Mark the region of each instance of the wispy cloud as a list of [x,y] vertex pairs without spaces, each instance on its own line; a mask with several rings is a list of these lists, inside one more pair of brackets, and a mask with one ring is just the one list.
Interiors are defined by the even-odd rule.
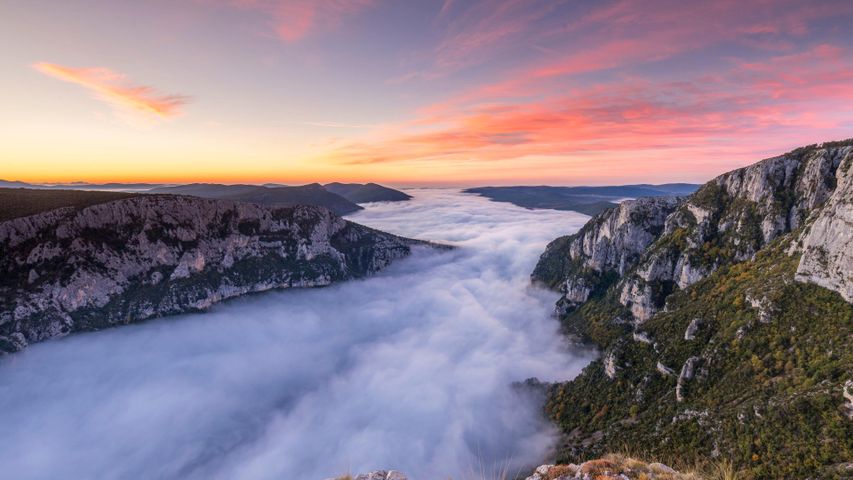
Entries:
[[33,65],[35,69],[42,73],[58,79],[79,85],[93,92],[97,98],[108,103],[123,112],[134,112],[161,118],[169,118],[179,116],[182,112],[182,107],[189,101],[189,97],[182,95],[173,95],[161,94],[151,87],[133,85],[129,83],[124,75],[103,67],[75,68],[44,62],[40,62]]
[[297,122],[303,125],[330,128],[362,129],[373,128],[379,127],[379,124],[357,124],[340,122],[330,121],[305,121],[303,122]]
[[230,0],[227,4],[240,8],[256,10],[267,14],[272,20],[271,28],[277,37],[287,42],[295,42],[318,30],[333,29],[341,25],[345,17],[355,14],[376,4],[377,0]]
[[730,67],[716,74],[680,79],[657,79],[638,76],[623,77],[589,86],[574,86],[557,93],[542,85],[501,102],[496,101],[449,104],[424,108],[421,116],[411,121],[406,129],[368,141],[346,145],[333,153],[339,162],[353,164],[408,162],[444,162],[462,158],[471,163],[542,157],[585,158],[596,156],[628,169],[635,167],[632,155],[653,152],[661,158],[680,158],[677,152],[691,152],[691,168],[723,151],[731,152],[725,145],[742,145],[737,154],[745,160],[754,160],[755,151],[742,146],[784,142],[802,143],[843,134],[853,110],[842,107],[853,103],[853,53],[838,47],[824,44],[800,52],[770,57],[758,62],[730,61]]
[[[485,14],[468,18],[466,12],[491,2],[484,0],[463,5],[445,4],[455,14],[453,30],[440,41],[433,72],[457,68],[500,54],[501,46],[529,42],[548,46],[547,55],[533,55],[528,62],[514,63],[496,78],[473,85],[442,100],[421,106],[407,123],[339,147],[329,156],[344,164],[400,164],[455,168],[462,162],[487,168],[513,164],[517,175],[534,159],[552,159],[570,171],[582,162],[589,171],[608,168],[623,172],[639,169],[687,173],[698,168],[715,168],[706,175],[756,159],[757,155],[823,139],[849,135],[853,81],[853,51],[825,22],[840,15],[853,15],[853,5],[821,1],[808,5],[790,0],[749,3],[731,1],[682,3],[673,0],[615,1],[581,11],[562,24],[549,23],[548,5],[514,10],[515,2],[507,2]],[[412,73],[396,81],[413,80]],[[696,67],[697,57],[706,60]]]
[[452,0],[445,0],[436,18],[437,27],[442,31],[441,38],[431,51],[418,53],[414,56],[423,58],[422,65],[417,68],[389,79],[387,84],[397,84],[417,79],[430,80],[447,76],[464,69],[487,62],[513,46],[530,44],[530,37],[537,36],[537,24],[562,5],[566,0],[480,0],[469,2],[456,2]]

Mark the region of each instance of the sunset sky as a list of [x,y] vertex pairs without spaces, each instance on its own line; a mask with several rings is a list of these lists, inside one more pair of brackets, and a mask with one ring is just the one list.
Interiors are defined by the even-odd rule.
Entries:
[[853,1],[734,1],[380,0],[7,0],[0,3],[0,179],[38,182],[99,181],[189,182],[193,181],[306,183],[316,181],[375,181],[394,185],[601,184],[682,181],[701,182],[723,172],[798,146],[853,136]]

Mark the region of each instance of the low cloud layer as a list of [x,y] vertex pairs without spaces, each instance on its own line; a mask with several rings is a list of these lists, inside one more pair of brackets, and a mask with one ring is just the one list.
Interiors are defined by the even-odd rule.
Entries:
[[375,277],[321,289],[270,292],[229,302],[202,314],[186,315],[48,342],[0,361],[0,460],[4,474],[17,479],[52,478],[317,479],[380,468],[400,469],[417,480],[473,478],[477,473],[507,466],[512,470],[544,460],[555,436],[532,400],[512,390],[510,383],[535,376],[543,380],[570,379],[591,360],[591,353],[568,347],[550,313],[557,295],[528,286],[528,275],[547,241],[579,227],[586,218],[572,212],[532,211],[446,190],[415,190],[413,202],[373,205],[351,219],[399,234],[457,244],[460,248],[451,252],[420,251]]
[[182,107],[189,101],[188,97],[181,95],[168,95],[159,93],[151,87],[130,85],[124,75],[103,67],[76,68],[44,62],[40,62],[33,65],[36,70],[52,77],[79,85],[95,93],[97,98],[106,102],[122,111],[127,111],[151,115],[162,118],[176,117],[182,113]]

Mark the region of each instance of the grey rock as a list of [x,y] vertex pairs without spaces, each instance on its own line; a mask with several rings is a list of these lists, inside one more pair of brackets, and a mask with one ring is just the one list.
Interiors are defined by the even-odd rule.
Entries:
[[76,331],[93,330],[160,316],[202,309],[230,297],[272,289],[321,286],[337,281],[368,275],[407,255],[416,242],[345,221],[325,208],[304,206],[281,208],[190,197],[146,195],[94,205],[78,210],[60,209],[0,223],[0,267],[5,274],[0,280],[0,352],[17,351],[28,344]]
[[687,382],[693,379],[696,367],[700,361],[700,357],[689,357],[683,365],[677,380],[676,389],[676,400],[679,402],[683,402],[685,398],[685,389]]
[[615,350],[610,350],[606,355],[603,362],[604,364],[604,370],[607,377],[611,380],[615,378],[617,370],[619,369]]
[[667,215],[676,209],[680,201],[674,197],[654,197],[626,201],[593,217],[578,233],[552,241],[542,255],[532,275],[534,280],[559,289],[564,295],[563,305],[568,309],[585,302],[591,293],[609,275],[622,275],[634,267],[641,255],[663,230]]
[[666,376],[671,376],[675,374],[674,370],[670,369],[672,368],[667,367],[659,361],[658,361],[656,365],[656,370]]
[[650,337],[645,333],[637,331],[634,331],[632,335],[633,340],[639,342],[647,344],[652,344],[652,341]]
[[695,339],[695,336],[702,324],[702,319],[697,317],[692,320],[685,331],[684,336],[684,340],[691,341]]
[[[640,324],[662,309],[667,294],[675,288],[683,289],[705,278],[725,262],[737,262],[751,259],[760,248],[782,235],[808,224],[800,240],[803,253],[797,277],[801,281],[809,281],[837,291],[849,301],[853,300],[853,185],[853,146],[808,147],[721,175],[692,195],[676,210],[667,216],[662,235],[643,252],[634,270],[625,273],[619,284],[621,303],[629,309]],[[724,245],[732,257],[723,259],[704,258],[706,245]]]
[[[795,278],[799,281],[814,283],[837,292],[848,302],[853,302],[853,147],[846,147],[834,153],[832,162],[840,162],[840,167],[836,170],[835,181],[837,186],[814,220],[804,232],[800,239],[803,251]],[[826,195],[821,191],[821,197]]]
[[846,380],[842,391],[843,398],[846,400],[845,404],[841,407],[846,411],[847,418],[853,420],[853,381],[849,380]]

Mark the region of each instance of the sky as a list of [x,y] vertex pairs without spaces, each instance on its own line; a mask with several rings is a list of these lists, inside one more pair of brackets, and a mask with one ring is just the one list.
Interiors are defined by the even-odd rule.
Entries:
[[703,182],[719,174],[804,145],[853,136],[853,1],[755,1],[367,0],[4,0],[0,7],[0,179],[37,182],[104,181],[147,182],[300,183],[336,181],[372,181],[401,186],[515,184],[590,185],[680,181]]

